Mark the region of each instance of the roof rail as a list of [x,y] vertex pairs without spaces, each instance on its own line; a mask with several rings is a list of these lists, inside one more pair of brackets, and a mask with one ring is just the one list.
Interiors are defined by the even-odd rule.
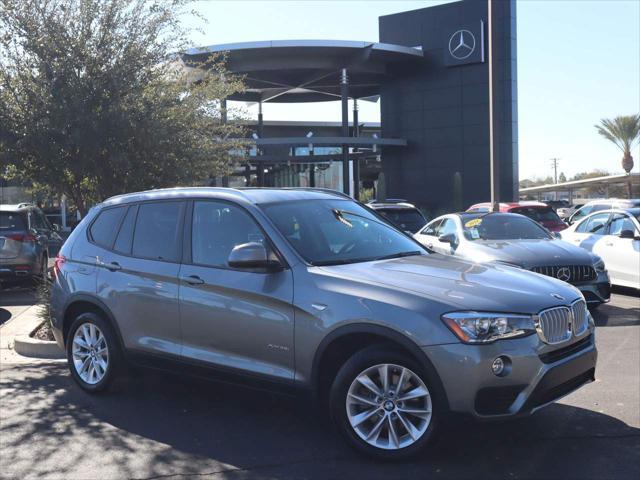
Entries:
[[285,190],[304,191],[324,193],[333,195],[352,200],[355,200],[348,195],[344,193],[339,191],[326,188],[316,187],[238,187],[237,190],[251,190],[270,189]]
[[368,203],[373,204],[379,203],[380,204],[384,204],[405,203],[410,203],[408,200],[404,199],[393,198],[389,198],[389,199],[382,200],[374,199],[369,201]]

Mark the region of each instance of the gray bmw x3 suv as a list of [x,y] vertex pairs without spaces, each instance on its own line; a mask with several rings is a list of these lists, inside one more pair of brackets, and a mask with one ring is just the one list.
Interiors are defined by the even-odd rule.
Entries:
[[66,349],[71,375],[88,392],[104,391],[128,362],[156,367],[177,366],[184,371],[304,390],[328,409],[339,431],[354,448],[378,458],[400,459],[423,451],[453,411],[484,419],[513,417],[532,413],[594,379],[597,354],[594,339],[594,324],[579,290],[564,282],[507,266],[483,265],[427,252],[422,246],[363,205],[339,194],[305,189],[255,189],[189,188],[152,191],[114,197],[95,207],[69,237],[55,263],[51,312],[56,340]]

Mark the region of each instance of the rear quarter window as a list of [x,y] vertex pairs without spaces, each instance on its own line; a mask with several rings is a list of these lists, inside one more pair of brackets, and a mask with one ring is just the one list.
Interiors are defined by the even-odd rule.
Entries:
[[94,243],[104,248],[110,249],[112,246],[120,225],[120,223],[125,212],[125,207],[108,208],[100,212],[95,220],[89,228],[89,236]]

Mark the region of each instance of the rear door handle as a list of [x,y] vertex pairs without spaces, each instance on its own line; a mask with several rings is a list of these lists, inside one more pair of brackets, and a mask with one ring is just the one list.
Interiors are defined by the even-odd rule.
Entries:
[[202,279],[196,275],[192,275],[188,276],[180,276],[180,280],[191,285],[196,285],[203,284],[205,283],[203,279]]

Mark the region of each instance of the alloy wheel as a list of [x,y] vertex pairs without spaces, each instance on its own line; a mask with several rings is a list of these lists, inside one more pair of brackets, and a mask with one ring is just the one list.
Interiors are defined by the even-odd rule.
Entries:
[[97,326],[92,323],[83,323],[76,331],[73,338],[72,352],[73,364],[76,372],[81,379],[87,384],[94,385],[101,381],[106,374],[109,367],[109,353],[106,339],[102,332]]
[[388,450],[395,450],[407,447],[419,440],[428,429],[432,416],[432,403],[430,393],[426,385],[419,376],[408,368],[393,364],[379,364],[366,369],[358,375],[350,385],[346,400],[347,416],[351,426],[359,437],[372,446]]

